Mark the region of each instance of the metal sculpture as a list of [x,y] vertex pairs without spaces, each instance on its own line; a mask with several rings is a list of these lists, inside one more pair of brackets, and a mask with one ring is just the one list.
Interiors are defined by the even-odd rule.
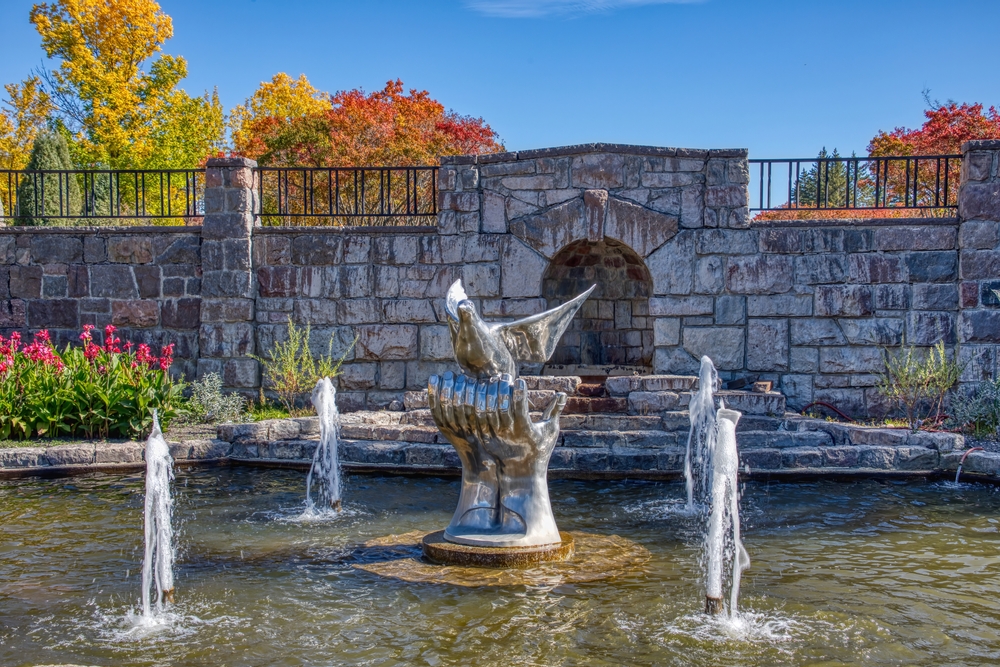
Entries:
[[559,434],[559,417],[566,403],[566,393],[558,392],[547,405],[539,422],[532,422],[525,380],[517,378],[517,361],[546,362],[574,316],[594,287],[559,307],[509,323],[485,323],[457,280],[447,292],[446,309],[457,362],[468,375],[447,373],[429,378],[428,401],[435,423],[457,451],[463,467],[461,492],[457,509],[444,535],[446,540],[460,544],[496,547],[531,546],[560,543],[560,537],[551,509],[546,478],[547,468]]

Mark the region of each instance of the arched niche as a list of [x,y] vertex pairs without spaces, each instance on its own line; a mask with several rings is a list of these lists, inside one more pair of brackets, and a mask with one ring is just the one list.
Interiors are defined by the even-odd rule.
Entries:
[[580,309],[549,361],[550,365],[609,366],[616,365],[651,367],[653,354],[653,323],[650,317],[648,300],[652,292],[652,279],[648,269],[640,256],[625,244],[606,237],[602,241],[577,240],[564,247],[552,259],[543,275],[542,294],[549,308],[559,305],[596,284],[596,289]]

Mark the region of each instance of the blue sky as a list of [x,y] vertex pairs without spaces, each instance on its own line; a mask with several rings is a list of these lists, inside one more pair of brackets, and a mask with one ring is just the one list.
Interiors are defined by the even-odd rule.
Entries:
[[[401,78],[407,86],[425,89],[455,112],[484,117],[512,150],[597,141],[688,147],[747,147],[755,158],[813,156],[821,146],[864,153],[868,140],[880,129],[920,125],[925,105],[920,91],[929,87],[932,97],[1000,105],[1000,84],[995,31],[1000,22],[1000,2],[993,0],[934,2],[926,0],[708,0],[685,2],[654,0],[334,0],[159,0],[174,22],[175,35],[164,50],[187,58],[190,75],[182,84],[192,94],[216,87],[227,109],[249,96],[259,83],[277,72],[304,73],[320,90],[380,89],[388,79]],[[46,61],[28,17],[33,0],[0,0],[0,82],[18,81]]]

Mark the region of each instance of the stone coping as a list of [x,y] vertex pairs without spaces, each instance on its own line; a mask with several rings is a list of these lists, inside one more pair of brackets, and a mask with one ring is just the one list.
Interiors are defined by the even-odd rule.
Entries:
[[484,164],[531,159],[597,153],[609,153],[644,156],[695,158],[721,157],[726,158],[745,158],[748,154],[748,149],[693,149],[609,143],[589,143],[574,145],[479,155],[440,156],[440,165],[445,166],[475,164]]
[[[742,475],[748,478],[818,478],[910,476],[939,477],[953,474],[966,450],[962,435],[855,426],[790,415],[782,419],[760,417],[749,423],[751,430],[738,431]],[[672,441],[645,437],[643,432],[608,432],[605,439],[569,438],[555,450],[550,467],[551,478],[594,479],[678,479],[682,474],[687,433],[677,428]],[[217,439],[195,439],[168,443],[177,465],[212,463],[308,469],[317,444],[318,418],[299,418],[220,426]],[[99,471],[139,470],[143,468],[144,442],[85,442],[47,447],[31,446],[0,449],[0,478],[36,475],[65,475]],[[347,471],[450,476],[461,473],[457,455],[450,445],[431,439],[358,440],[342,437],[340,451],[343,466]],[[1000,482],[1000,452],[970,452],[964,464],[963,477]],[[391,417],[394,413],[372,413]],[[409,426],[417,430],[431,427]]]
[[370,225],[338,226],[256,226],[252,229],[254,234],[276,235],[287,234],[311,234],[315,233],[336,234],[427,234],[436,233],[439,229],[435,219],[435,223],[431,225],[389,226]]
[[95,233],[120,235],[125,234],[147,235],[161,233],[202,235],[202,225],[179,225],[105,226],[76,226],[70,227],[26,226],[0,226],[0,235],[11,234],[62,235],[85,234],[95,234]]
[[825,219],[821,218],[811,219],[779,220],[750,220],[750,228],[793,228],[802,227],[806,228],[827,227],[852,227],[929,226],[958,225],[961,220],[957,217],[931,218],[918,217],[914,218],[859,218],[844,219]]

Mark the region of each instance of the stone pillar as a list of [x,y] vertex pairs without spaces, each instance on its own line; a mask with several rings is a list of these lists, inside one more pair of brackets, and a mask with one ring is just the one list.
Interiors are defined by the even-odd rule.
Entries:
[[960,296],[960,357],[967,365],[962,378],[963,383],[972,383],[996,377],[1000,346],[1000,140],[978,140],[964,143],[962,147],[963,156],[959,194]]
[[220,373],[226,388],[251,394],[260,383],[258,363],[249,356],[255,354],[254,311],[256,284],[252,263],[253,228],[256,222],[255,179],[256,162],[245,158],[215,158],[208,161],[206,168],[205,214],[202,232],[202,294],[201,311],[199,377],[211,372]]

